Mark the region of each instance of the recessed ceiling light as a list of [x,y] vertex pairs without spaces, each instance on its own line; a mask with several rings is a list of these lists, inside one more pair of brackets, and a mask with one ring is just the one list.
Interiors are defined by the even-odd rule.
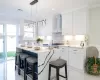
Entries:
[[18,9],[18,11],[24,11],[22,9]]

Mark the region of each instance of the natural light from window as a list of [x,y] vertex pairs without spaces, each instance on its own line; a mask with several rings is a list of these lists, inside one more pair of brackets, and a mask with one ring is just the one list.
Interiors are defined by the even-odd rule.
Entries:
[[33,38],[34,36],[34,26],[30,25],[26,25],[25,27],[24,25],[24,38]]

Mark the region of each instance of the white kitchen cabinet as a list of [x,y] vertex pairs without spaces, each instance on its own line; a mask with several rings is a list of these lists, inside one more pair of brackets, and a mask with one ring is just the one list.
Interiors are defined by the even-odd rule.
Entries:
[[68,61],[68,47],[60,47],[60,53],[61,51],[60,55],[61,59],[63,59],[67,61],[67,64],[69,64]]
[[65,35],[85,35],[87,31],[87,21],[88,23],[87,17],[88,17],[87,13],[88,13],[87,9],[81,9],[79,10],[78,10],[64,14],[62,14],[62,34]]
[[65,35],[72,35],[73,30],[72,29],[72,12],[65,14],[62,15],[62,34]]
[[83,9],[75,11],[73,13],[73,34],[76,35],[82,35],[86,34],[87,20],[87,10],[86,9]]
[[69,49],[69,65],[75,68],[82,70],[85,68],[83,68],[84,66],[84,54],[85,54],[83,49],[78,49],[73,48]]

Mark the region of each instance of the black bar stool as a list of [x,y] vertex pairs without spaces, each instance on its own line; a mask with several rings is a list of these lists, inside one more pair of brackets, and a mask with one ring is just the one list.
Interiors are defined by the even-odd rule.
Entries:
[[15,60],[15,71],[16,69],[17,64],[18,66],[19,61],[18,57],[19,59],[19,54],[21,53],[16,53]]
[[36,73],[37,73],[36,69],[37,69],[36,65],[37,67],[37,58],[32,57],[28,57],[26,60],[26,67],[25,71],[26,69],[25,73],[26,71],[26,76],[25,80],[27,80],[27,76],[31,78],[33,80],[37,80],[37,76],[38,77]]
[[19,55],[19,61],[18,72],[19,76],[22,69],[24,72],[24,80],[25,80],[25,72],[26,62],[26,58],[30,57],[29,56],[29,55],[23,53]]
[[[49,64],[49,71],[48,80],[50,80],[51,74],[51,69],[52,67],[57,69],[55,70],[57,71],[56,74],[57,80],[59,80],[59,76],[64,77],[62,78],[66,78],[66,80],[67,80],[67,62],[65,60],[61,59],[57,59],[56,61],[51,61]],[[59,69],[65,67],[65,76],[60,75],[59,73]]]
[[18,66],[19,62],[19,58],[20,54],[23,54],[21,52],[17,52],[15,58],[15,71],[17,66]]

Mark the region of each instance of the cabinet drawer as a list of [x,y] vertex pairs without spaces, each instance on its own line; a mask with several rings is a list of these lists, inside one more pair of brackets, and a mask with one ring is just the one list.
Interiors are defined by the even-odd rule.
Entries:
[[78,69],[84,70],[83,69],[84,63],[84,58],[83,54],[73,53],[74,52],[69,52],[69,65]]
[[85,50],[84,49],[76,48],[69,48],[69,52],[76,53],[85,54]]

